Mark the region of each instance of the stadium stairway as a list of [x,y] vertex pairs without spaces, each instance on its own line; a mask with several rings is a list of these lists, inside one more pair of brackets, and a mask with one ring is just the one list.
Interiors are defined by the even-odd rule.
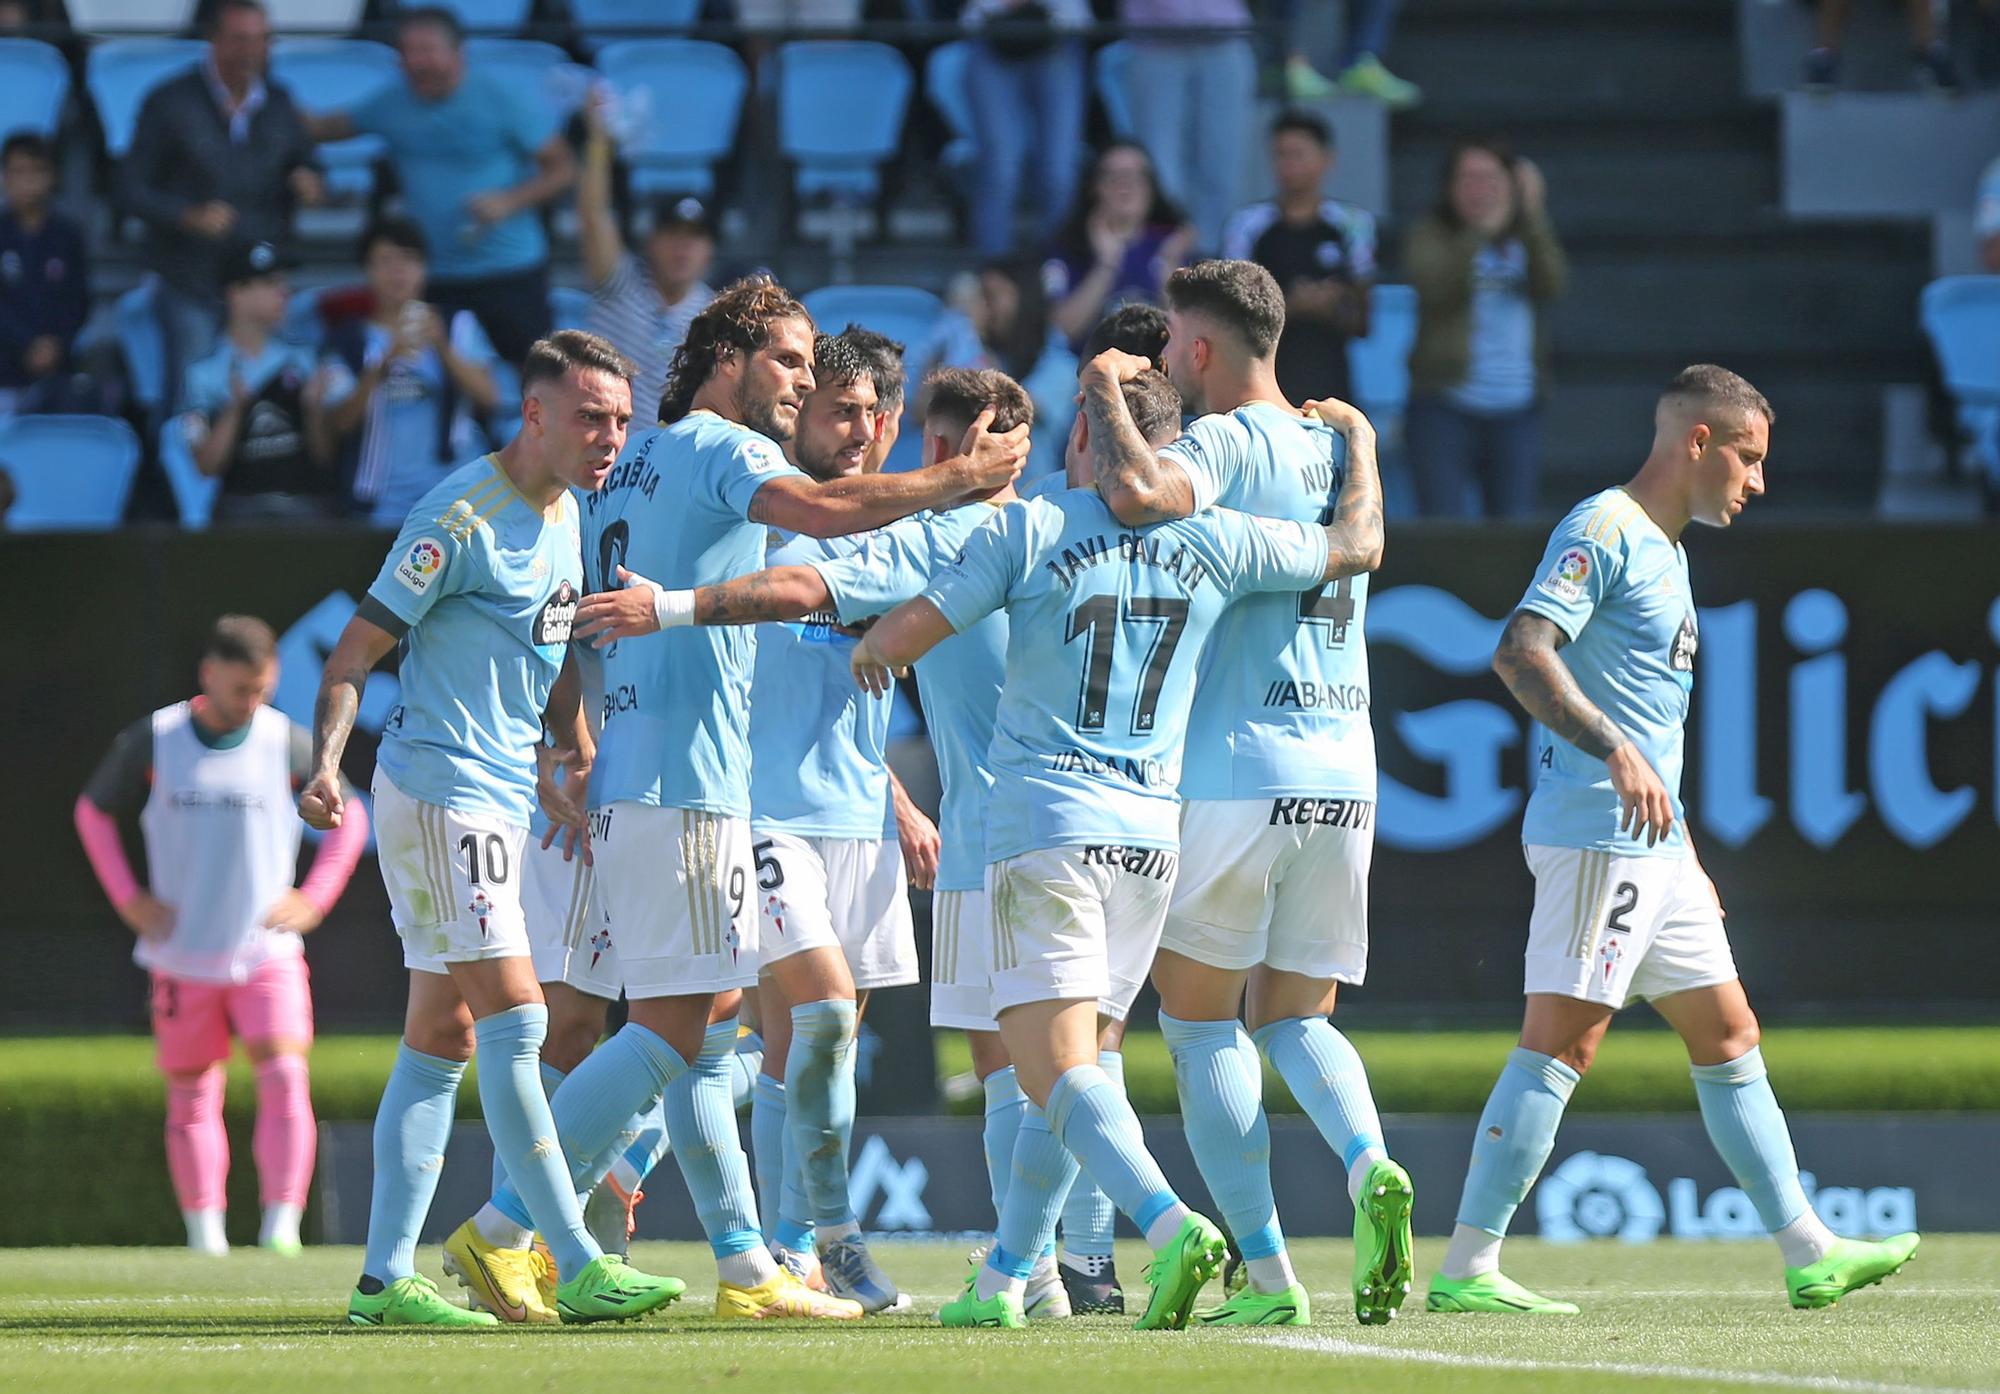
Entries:
[[1544,503],[1556,508],[1638,461],[1646,445],[1655,386],[1688,361],[1713,360],[1743,372],[1772,398],[1780,417],[1773,486],[1789,511],[1869,507],[1876,493],[1882,450],[1882,384],[1919,380],[1923,359],[1914,306],[1931,269],[1928,226],[1891,221],[1818,224],[1790,220],[1782,212],[1779,119],[1770,104],[1745,95],[1733,0],[1432,0],[1404,10],[1393,57],[1398,71],[1425,88],[1426,102],[1392,124],[1391,204],[1398,229],[1434,204],[1442,160],[1455,136],[1502,132],[1546,174],[1550,209],[1571,258],[1571,290],[1556,310],[1553,388],[1545,434]]

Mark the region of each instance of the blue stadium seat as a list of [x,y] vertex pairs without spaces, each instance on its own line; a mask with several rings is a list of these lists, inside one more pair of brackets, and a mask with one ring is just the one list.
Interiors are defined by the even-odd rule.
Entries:
[[873,199],[879,188],[881,165],[898,153],[913,80],[909,64],[894,47],[869,41],[807,41],[783,45],[778,56],[778,114],[781,151],[796,164],[796,186],[800,195],[837,194],[860,200]]
[[587,51],[594,51],[603,45],[623,37],[635,38],[647,31],[684,29],[693,25],[699,17],[702,0],[570,0],[570,16]]
[[1920,297],[1920,320],[1933,345],[1945,387],[1958,406],[1960,425],[1969,433],[1976,454],[1991,478],[2000,482],[2000,276],[1959,276],[1943,278],[1926,286]]
[[140,440],[123,420],[98,416],[18,416],[0,424],[0,462],[15,480],[19,498],[6,519],[9,530],[114,529],[121,522],[140,458]]
[[[406,9],[435,4],[453,13],[468,33],[511,33],[519,31],[527,20],[533,0],[412,0],[399,7]],[[387,17],[393,19],[396,6],[391,5]]]
[[[802,299],[821,332],[837,333],[852,323],[885,335],[905,345],[906,381],[906,408],[914,405],[914,379],[940,359],[940,337],[949,322],[945,305],[935,294],[919,288],[895,285],[833,285],[807,293]],[[891,473],[915,467],[920,463],[921,432],[917,424],[906,418],[901,435],[883,468]]]
[[942,117],[952,137],[941,153],[942,164],[956,175],[970,170],[977,158],[973,109],[967,91],[967,76],[972,57],[972,44],[966,40],[944,44],[933,50],[925,60],[924,85],[926,98]]
[[719,44],[686,40],[636,40],[606,44],[595,57],[598,69],[628,105],[642,108],[647,113],[643,134],[622,147],[634,195],[677,193],[713,195],[713,165],[733,149],[748,83],[743,63],[733,51]]
[[549,295],[553,329],[585,329],[591,301],[590,292],[575,287],[554,287]]
[[1129,41],[1118,41],[1107,45],[1098,51],[1093,61],[1097,93],[1114,136],[1122,140],[1133,140],[1138,138],[1129,98],[1130,82],[1129,73],[1131,50]]
[[[385,44],[364,40],[326,39],[285,40],[273,46],[272,75],[287,87],[301,108],[317,114],[352,109],[388,83],[399,80],[396,52]],[[341,197],[366,198],[372,189],[375,163],[385,155],[385,144],[378,135],[362,135],[318,147],[330,190]]]
[[0,140],[22,130],[52,138],[70,87],[69,69],[60,52],[51,45],[27,39],[0,39]]
[[150,276],[138,286],[117,297],[113,311],[115,334],[124,358],[129,383],[135,400],[151,416],[167,409],[171,397],[166,380],[166,349],[154,302],[158,282]]
[[274,32],[278,34],[302,33],[334,36],[352,33],[359,25],[366,0],[266,0],[264,5]]
[[210,524],[221,483],[221,477],[204,475],[197,464],[178,418],[166,420],[158,435],[158,457],[161,468],[168,480],[183,528],[191,530],[204,529]]
[[1347,345],[1354,402],[1372,417],[1401,419],[1409,394],[1408,356],[1417,330],[1417,299],[1414,287],[1385,283],[1374,287],[1370,299],[1370,331],[1366,338],[1353,340]]
[[95,35],[118,34],[156,35],[182,33],[192,25],[197,0],[66,0],[64,7],[70,27],[78,33]]
[[195,39],[110,39],[91,48],[85,64],[85,83],[104,133],[106,152],[114,159],[123,158],[131,145],[139,109],[154,86],[200,61],[207,45]]
[[559,129],[582,103],[592,78],[587,69],[574,64],[564,49],[542,41],[506,38],[477,37],[468,39],[465,48],[468,67],[494,76],[511,91],[540,100],[547,120],[545,136]]
[[318,350],[325,340],[325,325],[320,316],[319,300],[324,288],[320,287],[293,289],[279,333],[285,341]]

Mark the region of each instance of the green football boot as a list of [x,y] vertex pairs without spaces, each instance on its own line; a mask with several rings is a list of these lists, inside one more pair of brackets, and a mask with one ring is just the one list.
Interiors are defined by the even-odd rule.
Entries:
[[1196,1297],[1205,1283],[1219,1273],[1226,1251],[1226,1242],[1220,1230],[1202,1215],[1194,1214],[1185,1219],[1173,1239],[1155,1257],[1144,1272],[1151,1291],[1145,1312],[1135,1324],[1138,1330],[1185,1328]]
[[680,1298],[686,1287],[679,1278],[657,1277],[636,1270],[616,1255],[601,1255],[557,1288],[557,1311],[562,1323],[581,1324],[603,1321],[623,1322],[637,1318]]
[[1791,1305],[1801,1310],[1831,1306],[1847,1293],[1878,1283],[1900,1271],[1915,1253],[1921,1240],[1917,1233],[1903,1233],[1878,1242],[1838,1239],[1825,1257],[1815,1264],[1786,1270],[1786,1282]]
[[492,1314],[455,1305],[444,1298],[430,1279],[420,1274],[395,1280],[376,1294],[365,1294],[357,1287],[350,1296],[347,1318],[349,1324],[368,1327],[421,1326],[443,1329],[494,1328],[500,1324]]
[[1525,1288],[1495,1271],[1460,1280],[1449,1279],[1440,1274],[1431,1279],[1427,1300],[1427,1310],[1436,1313],[1463,1312],[1484,1312],[1518,1314],[1577,1315],[1580,1309],[1574,1304],[1544,1297]]
[[981,1300],[976,1295],[978,1265],[966,1278],[960,1295],[945,1304],[938,1312],[938,1320],[944,1327],[1026,1329],[1027,1323],[1020,1295],[1006,1289],[989,1299]]
[[1357,1319],[1362,1325],[1384,1324],[1395,1318],[1411,1288],[1412,1224],[1413,1186],[1405,1169],[1388,1158],[1376,1161],[1367,1173],[1353,1223],[1354,1259],[1352,1286]]
[[1310,1326],[1310,1300],[1303,1285],[1295,1283],[1283,1292],[1275,1294],[1260,1294],[1246,1287],[1227,1297],[1223,1303],[1195,1314],[1195,1322],[1203,1326]]

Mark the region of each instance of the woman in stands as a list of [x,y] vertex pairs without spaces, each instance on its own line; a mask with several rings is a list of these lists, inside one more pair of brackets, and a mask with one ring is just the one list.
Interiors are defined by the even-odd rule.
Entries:
[[1131,301],[1159,304],[1167,275],[1187,261],[1196,234],[1181,210],[1162,194],[1151,160],[1141,145],[1130,141],[1115,141],[1104,148],[1068,225],[1058,237],[1043,267],[1043,284],[1052,309],[1051,318],[1075,349],[1106,312]]

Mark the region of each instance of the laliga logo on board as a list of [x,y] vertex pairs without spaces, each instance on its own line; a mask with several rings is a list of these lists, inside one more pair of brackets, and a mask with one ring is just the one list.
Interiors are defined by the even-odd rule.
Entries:
[[[1674,1238],[1753,1238],[1766,1233],[1750,1198],[1736,1186],[1719,1187],[1703,1198],[1693,1178],[1670,1179],[1665,1200],[1638,1163],[1622,1157],[1585,1151],[1573,1154],[1539,1183],[1536,1192],[1536,1216],[1540,1236],[1553,1242],[1576,1242],[1593,1238],[1613,1238],[1632,1243],[1650,1242],[1664,1229]],[[1813,1172],[1799,1174],[1808,1201],[1832,1231],[1845,1237],[1879,1236],[1917,1229],[1915,1192],[1909,1187],[1818,1187]]]

